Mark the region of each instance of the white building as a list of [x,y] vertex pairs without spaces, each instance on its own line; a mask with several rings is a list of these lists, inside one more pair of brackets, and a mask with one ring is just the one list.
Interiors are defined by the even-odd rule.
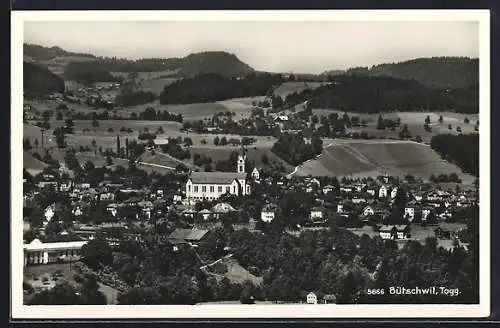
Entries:
[[260,174],[259,170],[255,167],[252,171],[251,175],[252,177],[255,181],[259,181],[260,179]]
[[309,304],[317,304],[317,297],[315,293],[311,292],[308,295],[307,293],[306,302]]
[[366,206],[363,210],[363,215],[366,216],[373,216],[375,214],[374,209],[370,206]]
[[58,242],[50,243],[44,243],[35,238],[32,242],[23,246],[24,254],[24,265],[39,264],[46,264],[61,261],[70,261],[75,260],[79,257],[81,248],[88,242],[86,241]]
[[396,187],[392,189],[391,194],[391,199],[394,199],[396,197],[398,189],[397,187]]
[[388,191],[386,186],[382,186],[379,188],[378,197],[381,198],[385,198],[387,197],[387,193]]
[[312,209],[311,208],[310,214],[310,218],[313,220],[318,219],[322,219],[323,217],[323,210],[321,208],[317,207],[316,207]]
[[261,212],[261,220],[264,222],[268,223],[275,219],[276,215],[276,206],[272,204],[266,204],[268,205],[264,206]]
[[409,221],[412,221],[414,219],[415,215],[415,207],[413,206],[406,206],[404,210],[404,217],[408,217]]
[[245,172],[245,165],[246,155],[238,155],[237,170],[235,173],[227,172],[192,172],[189,177],[185,187],[186,189],[186,198],[189,200],[199,201],[205,199],[212,200],[217,199],[226,193],[238,196],[243,195],[249,195],[251,192],[251,188],[250,183],[247,179],[247,175]]

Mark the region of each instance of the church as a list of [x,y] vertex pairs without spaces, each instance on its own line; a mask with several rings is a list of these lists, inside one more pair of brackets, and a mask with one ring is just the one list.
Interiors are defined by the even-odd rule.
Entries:
[[204,199],[212,200],[217,199],[221,196],[227,193],[238,196],[241,195],[250,195],[251,191],[250,181],[247,179],[247,175],[245,167],[246,156],[243,152],[238,156],[236,172],[191,172],[191,173],[186,183],[186,198],[190,201],[200,201]]

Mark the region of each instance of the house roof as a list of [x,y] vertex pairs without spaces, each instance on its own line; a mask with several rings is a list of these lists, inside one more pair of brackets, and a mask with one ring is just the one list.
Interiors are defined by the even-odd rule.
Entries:
[[246,173],[222,172],[192,172],[189,178],[194,184],[231,184],[235,179],[237,180],[242,179],[246,179]]
[[41,250],[56,249],[79,248],[80,248],[88,242],[86,241],[76,241],[62,242],[44,243],[39,240],[39,239],[35,239],[30,243],[22,247],[26,250],[32,250],[36,251]]
[[216,213],[226,213],[236,211],[229,203],[217,203],[212,209],[213,212]]
[[202,239],[208,232],[208,230],[202,229],[176,229],[176,230],[172,232],[169,236],[170,239],[180,239],[190,241],[198,241]]

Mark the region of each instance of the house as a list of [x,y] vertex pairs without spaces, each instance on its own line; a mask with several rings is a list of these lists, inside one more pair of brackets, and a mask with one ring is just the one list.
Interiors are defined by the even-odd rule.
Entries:
[[195,216],[197,212],[192,208],[189,208],[185,210],[182,213],[182,215],[185,217],[194,218],[194,216]]
[[44,214],[47,224],[52,219],[55,214],[55,203],[52,204],[46,207]]
[[394,226],[390,225],[384,225],[379,228],[379,234],[382,239],[396,239],[397,237],[397,230]]
[[79,205],[78,205],[72,210],[72,214],[77,217],[83,215],[83,211],[81,206]]
[[337,300],[336,296],[333,294],[327,294],[323,296],[323,303],[326,304],[335,304]]
[[310,214],[310,219],[313,220],[319,220],[323,219],[323,210],[319,207],[315,207],[311,209]]
[[215,218],[219,218],[221,216],[228,215],[228,214],[236,212],[236,208],[235,210],[229,203],[219,203],[212,207],[212,211],[215,217]]
[[255,181],[259,181],[260,179],[260,174],[259,170],[255,167],[252,171],[251,176]]
[[324,194],[327,194],[333,191],[335,187],[331,185],[328,185],[324,186],[322,190]]
[[108,204],[106,208],[106,211],[112,215],[114,217],[116,216],[118,211],[117,210],[117,204],[113,203],[109,204]]
[[187,200],[191,200],[200,201],[204,199],[212,200],[217,199],[226,193],[234,195],[249,195],[251,192],[250,184],[247,179],[247,175],[245,169],[246,155],[238,155],[237,172],[233,173],[229,172],[192,172],[187,181],[185,186]]
[[356,197],[352,198],[352,200],[351,200],[353,204],[355,204],[366,203],[366,199],[365,198],[361,198]]
[[343,213],[344,209],[343,211],[343,205],[342,203],[338,203],[337,206],[337,213]]
[[378,197],[381,198],[385,198],[387,197],[388,189],[385,185],[382,185],[379,189],[378,193]]
[[68,180],[61,182],[59,186],[59,190],[63,192],[69,192],[71,189],[72,185],[72,181],[71,180]]
[[423,206],[421,210],[422,214],[422,221],[425,221],[430,213],[431,213],[432,209],[431,207],[427,206],[424,207]]
[[309,304],[317,304],[317,297],[315,293],[311,292],[307,294],[306,299],[306,303]]
[[173,244],[186,243],[196,247],[199,242],[207,235],[209,231],[204,229],[180,229],[178,228],[171,233],[168,238]]
[[414,202],[410,202],[405,206],[404,211],[404,216],[406,219],[407,217],[410,222],[414,220],[416,211],[416,203]]
[[207,220],[212,217],[212,213],[211,211],[207,209],[204,209],[198,212],[198,214],[200,214],[203,219],[203,220]]
[[372,206],[364,206],[366,207],[362,210],[363,216],[367,217],[368,216],[372,216],[376,213],[375,212]]
[[369,188],[365,191],[370,195],[373,196],[375,196],[376,190],[373,188]]
[[113,193],[109,193],[110,192],[106,193],[101,193],[99,196],[100,201],[114,201],[115,195]]
[[391,190],[391,196],[390,194],[391,199],[394,199],[396,197],[398,189],[399,188],[395,187]]
[[410,230],[409,226],[405,225],[384,225],[379,228],[379,233],[381,238],[384,239],[405,239],[410,238]]
[[261,220],[264,222],[268,223],[275,219],[277,210],[277,206],[273,204],[268,204],[264,206],[261,211]]
[[405,239],[410,238],[410,229],[408,225],[396,225],[397,233],[397,239]]

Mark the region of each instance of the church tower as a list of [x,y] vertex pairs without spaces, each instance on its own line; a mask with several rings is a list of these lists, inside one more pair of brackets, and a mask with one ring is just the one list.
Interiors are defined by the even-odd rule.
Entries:
[[238,155],[237,168],[237,172],[240,173],[245,173],[245,168],[246,156],[242,151],[242,154]]

